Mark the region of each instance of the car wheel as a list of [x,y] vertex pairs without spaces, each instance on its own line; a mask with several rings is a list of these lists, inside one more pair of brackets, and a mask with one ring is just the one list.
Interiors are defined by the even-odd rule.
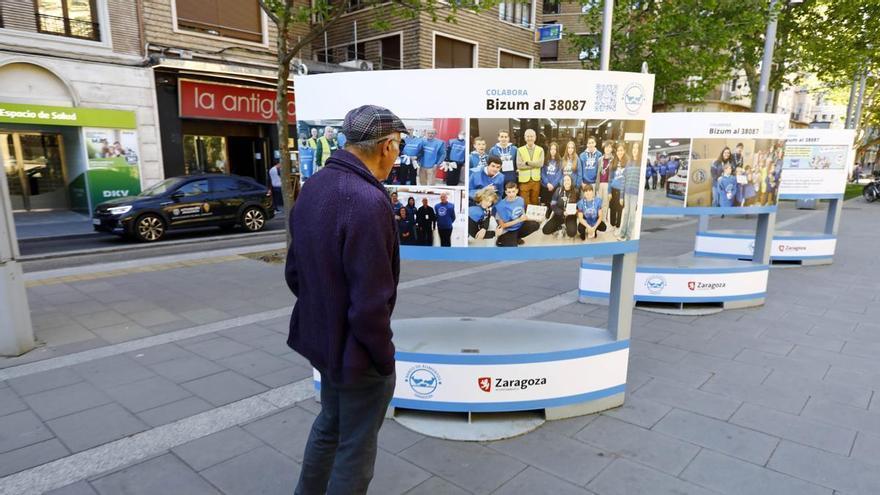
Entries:
[[142,242],[153,242],[161,240],[164,237],[166,229],[165,223],[162,218],[154,214],[145,214],[138,218],[135,225],[135,237]]
[[266,221],[266,216],[262,209],[252,206],[244,210],[241,217],[241,224],[248,232],[256,232],[260,231],[265,227]]
[[863,188],[863,195],[864,199],[868,202],[872,202],[876,200],[877,196],[876,191],[872,183]]

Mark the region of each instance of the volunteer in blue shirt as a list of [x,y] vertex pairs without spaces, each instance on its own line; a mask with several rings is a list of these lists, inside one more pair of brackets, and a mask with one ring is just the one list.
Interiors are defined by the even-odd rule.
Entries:
[[435,185],[435,177],[437,166],[441,164],[446,157],[446,142],[436,138],[436,129],[431,129],[426,132],[426,137],[422,143],[421,153],[419,161],[418,180],[418,184],[424,186],[431,185]]
[[411,220],[416,221],[416,213],[417,209],[414,197],[410,196],[407,200],[405,208],[407,209],[408,216]]
[[403,140],[402,158],[400,156],[399,177],[399,183],[403,185],[416,185],[416,167],[420,156],[422,152],[422,145],[423,141],[414,129],[410,128]]
[[455,208],[453,204],[448,201],[448,194],[444,192],[440,194],[440,202],[434,206],[436,217],[437,228],[440,239],[441,247],[451,247],[451,238],[455,217]]
[[665,189],[667,180],[668,170],[668,158],[665,154],[661,155],[657,169],[658,174],[660,179],[660,185],[662,189]]
[[393,191],[390,195],[390,199],[395,216],[398,216],[399,209],[404,207],[402,203],[398,199],[398,193]]
[[501,129],[498,133],[498,143],[489,150],[489,156],[497,156],[501,161],[501,171],[504,177],[504,183],[511,182],[517,182],[518,178],[516,166],[517,152],[517,147],[511,144],[509,140],[509,131]]
[[[597,176],[601,162],[602,154],[596,147],[596,137],[590,136],[587,140],[587,148],[579,155],[578,164],[578,175],[582,183],[596,184]],[[579,187],[580,183],[575,186]]]
[[602,209],[602,200],[596,196],[592,185],[584,183],[581,187],[581,198],[577,203],[577,230],[582,241],[591,238],[597,238],[597,231],[606,231],[605,223],[600,220],[600,216]]
[[547,207],[547,216],[549,217],[551,211],[550,206],[555,190],[557,189],[562,180],[563,175],[558,150],[558,144],[555,142],[551,142],[546,156],[545,163],[541,170],[541,185],[540,200],[541,204]]
[[737,184],[735,176],[732,175],[732,164],[729,163],[724,165],[722,175],[717,181],[716,190],[716,194],[719,200],[719,207],[732,207],[735,203],[737,188]]
[[476,137],[474,140],[474,151],[470,153],[469,162],[469,173],[472,174],[481,171],[483,167],[487,164],[488,155],[486,152],[486,141],[481,137]]
[[490,221],[494,204],[498,201],[498,196],[494,188],[490,187],[486,187],[477,191],[475,195],[476,204],[469,207],[468,214],[468,226],[469,236],[477,240],[490,239],[496,237],[496,231],[490,230]]
[[342,131],[339,131],[336,136],[338,146],[340,149],[344,148],[347,139],[345,135]]
[[718,190],[718,180],[723,174],[724,167],[729,164],[732,170],[734,165],[732,155],[730,148],[725,146],[720,153],[718,158],[711,165],[710,170],[712,181],[712,188],[711,188],[713,196],[712,201],[712,206],[720,206],[720,199],[717,194]]
[[471,173],[469,183],[469,196],[471,200],[475,200],[475,195],[479,190],[492,185],[498,195],[503,194],[504,184],[504,176],[500,171],[502,166],[501,159],[496,156],[489,156],[486,166],[480,171],[475,173]]
[[516,247],[524,242],[523,238],[538,230],[539,226],[538,222],[527,219],[524,199],[518,195],[518,186],[516,182],[510,181],[505,184],[505,197],[496,204],[496,219],[503,232],[498,238],[496,245],[500,247]]
[[[630,240],[634,238],[639,218],[638,211],[638,200],[640,189],[641,173],[639,163],[641,162],[640,153],[641,142],[634,142],[631,147],[631,157],[628,161],[624,161],[626,165],[623,172],[623,194],[622,201],[623,211],[621,217],[621,226],[618,232],[617,240],[622,241]],[[622,146],[625,155],[624,143],[620,143],[619,150]]]
[[546,235],[552,234],[558,231],[564,226],[566,235],[572,239],[576,234],[576,206],[579,196],[578,190],[571,175],[564,175],[558,188],[556,189],[550,206],[551,214],[550,218],[545,222],[542,228],[542,232]]
[[464,132],[460,132],[457,137],[449,140],[447,144],[447,155],[446,159],[449,165],[446,175],[445,182],[449,186],[459,186],[461,174],[464,168],[467,151],[467,145],[464,137]]
[[[298,145],[298,155],[300,167],[300,172],[303,180],[308,179],[314,172],[315,150],[311,140],[307,138],[306,133],[301,133]],[[315,133],[318,132],[314,129]]]

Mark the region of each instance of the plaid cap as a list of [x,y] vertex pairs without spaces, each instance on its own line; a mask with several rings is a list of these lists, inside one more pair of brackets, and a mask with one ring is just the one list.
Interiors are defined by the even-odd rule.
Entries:
[[402,120],[389,110],[385,108],[373,105],[365,105],[347,112],[342,125],[342,130],[348,141],[354,143],[383,138],[394,132],[406,132],[406,128]]

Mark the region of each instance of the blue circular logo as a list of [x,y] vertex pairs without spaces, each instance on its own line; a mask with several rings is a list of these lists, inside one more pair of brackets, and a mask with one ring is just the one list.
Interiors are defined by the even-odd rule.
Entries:
[[409,385],[418,398],[430,398],[437,389],[441,382],[439,373],[434,369],[428,366],[418,365],[410,369],[407,373],[405,380]]
[[707,175],[705,171],[701,169],[696,169],[693,175],[693,182],[696,184],[700,184],[704,183],[707,179]]
[[660,275],[652,275],[646,280],[645,285],[648,291],[652,294],[659,294],[666,287],[667,283],[664,277]]
[[625,108],[631,113],[637,113],[640,109],[645,100],[644,89],[639,83],[632,83],[626,87],[623,93],[623,100]]

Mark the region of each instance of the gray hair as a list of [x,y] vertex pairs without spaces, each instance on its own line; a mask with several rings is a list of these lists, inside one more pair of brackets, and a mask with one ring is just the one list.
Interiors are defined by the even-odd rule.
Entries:
[[376,153],[376,149],[380,142],[388,140],[387,136],[382,138],[357,142],[348,142],[344,145],[346,149],[351,149],[363,155],[371,156]]

